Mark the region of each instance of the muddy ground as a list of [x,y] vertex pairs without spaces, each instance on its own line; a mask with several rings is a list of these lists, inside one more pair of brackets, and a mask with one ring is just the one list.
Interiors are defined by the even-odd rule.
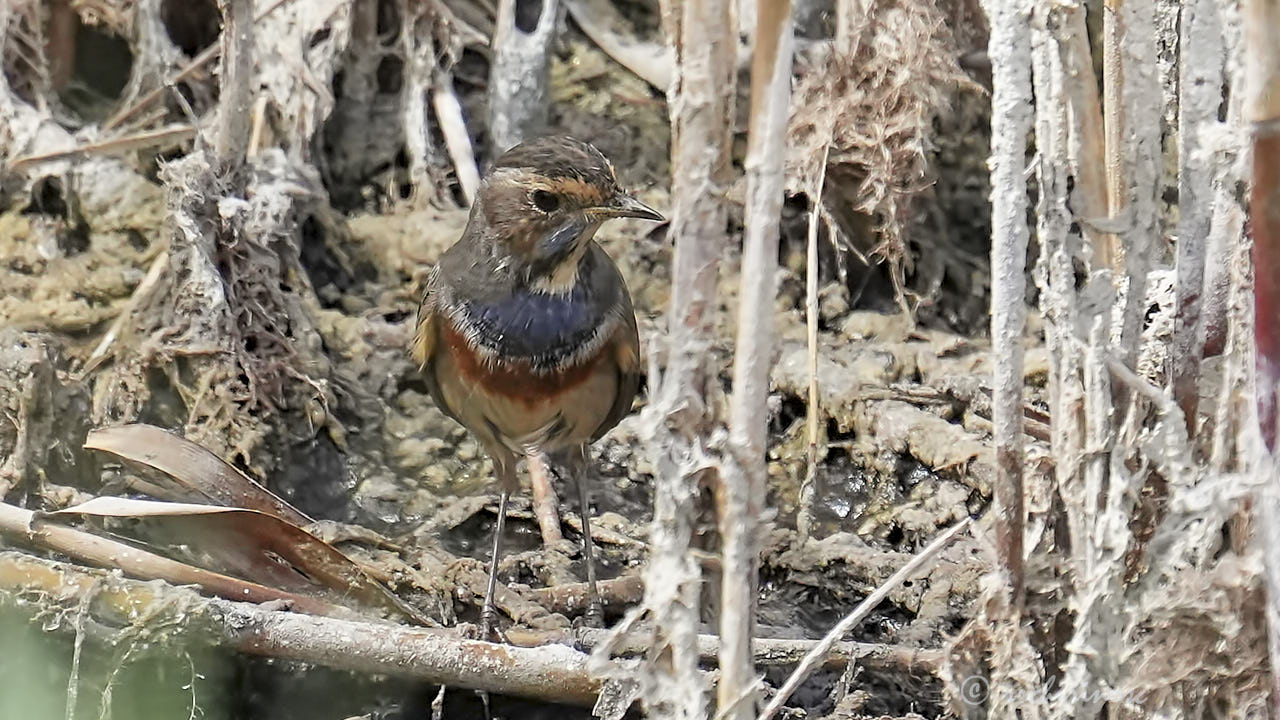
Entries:
[[[153,264],[169,274],[173,202],[152,157],[130,156],[71,162],[33,184],[5,187],[0,226],[0,493],[7,501],[45,509],[86,494],[127,492],[126,471],[80,449],[89,428],[138,420],[185,432],[249,472],[313,517],[370,528],[396,543],[393,553],[355,538],[340,545],[355,558],[388,569],[400,594],[445,623],[476,620],[477,599],[455,591],[455,579],[486,559],[496,507],[488,461],[466,432],[435,409],[408,356],[419,282],[434,259],[460,235],[467,212],[445,200],[434,204],[399,202],[386,196],[387,176],[368,175],[357,183],[321,173],[326,199],[306,205],[289,224],[293,232],[275,251],[292,256],[305,274],[285,292],[309,325],[294,331],[307,382],[292,382],[267,412],[226,397],[227,415],[198,411],[199,354],[165,352],[164,319],[138,317],[160,310],[135,296]],[[816,639],[940,529],[987,506],[990,462],[981,390],[989,371],[986,340],[986,101],[980,89],[954,90],[929,153],[936,180],[910,203],[908,286],[921,297],[903,314],[884,266],[866,267],[858,253],[874,245],[873,235],[844,246],[823,234],[819,357],[826,444],[818,467],[813,539],[802,543],[795,530],[799,488],[806,472],[806,351],[804,325],[804,253],[808,200],[798,193],[784,207],[780,289],[775,308],[779,344],[770,422],[770,523],[761,587],[762,633]],[[666,208],[666,104],[651,88],[608,59],[571,25],[554,63],[552,128],[594,141],[647,204]],[[223,656],[201,686],[230,694],[231,717],[424,717],[435,689],[409,683]],[[849,639],[918,648],[938,648],[965,620],[987,560],[981,546],[966,540],[952,548],[929,574],[899,589]],[[598,522],[613,538],[602,543],[605,578],[633,572],[643,563],[652,478],[633,415],[594,447],[599,482],[592,487]],[[816,675],[791,704],[817,714],[860,717],[944,714],[937,678],[892,668],[864,668],[845,686],[831,673]],[[632,291],[646,349],[662,336],[672,250],[663,228],[628,220],[605,226],[598,239],[618,263]],[[501,575],[506,583],[538,587],[582,579],[576,503],[568,491],[560,500],[567,544],[543,548],[526,496],[515,499]],[[736,248],[729,247],[722,270],[722,303],[713,362],[727,385],[736,305]],[[470,693],[451,693],[445,717],[467,717],[478,705]],[[498,698],[494,708],[507,716],[536,717],[533,707]],[[576,619],[553,614],[538,621],[545,626],[568,625]],[[1027,364],[1042,382],[1043,364],[1032,350]],[[106,355],[94,351],[112,330],[117,331]],[[612,604],[610,620],[626,608]],[[324,392],[305,389],[318,379]]]

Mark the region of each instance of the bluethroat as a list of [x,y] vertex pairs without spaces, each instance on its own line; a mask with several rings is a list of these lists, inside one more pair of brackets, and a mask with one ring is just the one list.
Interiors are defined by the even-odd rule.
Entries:
[[442,255],[430,274],[420,304],[412,352],[438,408],[469,430],[491,457],[501,492],[480,633],[487,637],[497,617],[493,603],[497,565],[509,495],[517,489],[516,465],[519,457],[541,454],[574,479],[579,495],[589,596],[588,621],[597,623],[603,615],[596,587],[586,481],[588,446],[615,426],[630,410],[641,380],[639,341],[631,297],[616,265],[592,237],[607,219],[626,217],[662,221],[664,216],[623,191],[608,160],[590,144],[558,135],[524,142],[501,154],[480,184],[463,236]]

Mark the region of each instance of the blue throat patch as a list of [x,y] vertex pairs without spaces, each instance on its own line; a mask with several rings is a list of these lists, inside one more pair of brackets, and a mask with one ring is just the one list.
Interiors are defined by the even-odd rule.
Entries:
[[604,319],[603,307],[591,298],[585,283],[579,283],[566,295],[554,295],[536,292],[526,288],[516,288],[510,296],[494,303],[464,302],[466,318],[479,335],[477,342],[501,357],[514,360],[528,360],[534,369],[548,369],[572,354],[592,338]]

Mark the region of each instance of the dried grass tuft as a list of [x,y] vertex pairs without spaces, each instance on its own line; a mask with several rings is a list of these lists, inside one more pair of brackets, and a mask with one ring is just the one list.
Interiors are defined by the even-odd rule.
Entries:
[[165,167],[161,176],[169,190],[171,233],[168,267],[155,290],[134,312],[125,352],[95,377],[95,422],[136,420],[148,406],[154,413],[158,393],[176,393],[178,404],[169,409],[185,413],[185,434],[226,456],[240,458],[255,472],[264,472],[272,462],[260,452],[280,420],[283,409],[317,401],[327,407],[334,397],[327,381],[332,371],[320,348],[306,339],[314,337],[309,310],[299,297],[309,291],[299,257],[296,225],[310,198],[318,195],[319,180],[290,165],[280,151],[270,151],[244,171],[255,191],[247,200],[236,196],[234,179],[212,173],[207,154],[198,151]]
[[[960,67],[958,42],[947,22],[946,3],[920,3],[898,0],[848,0],[841,2],[835,44],[827,56],[798,63],[795,103],[788,133],[790,147],[787,171],[794,189],[810,189],[825,168],[824,219],[847,246],[889,262],[900,297],[906,294],[904,276],[911,266],[905,243],[912,197],[931,185],[930,146],[934,119],[948,108],[951,93],[958,89],[979,89]],[[874,244],[862,237],[867,217],[872,218]]]

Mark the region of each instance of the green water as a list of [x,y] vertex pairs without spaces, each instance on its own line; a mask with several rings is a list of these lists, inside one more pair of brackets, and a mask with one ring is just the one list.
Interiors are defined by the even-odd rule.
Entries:
[[[194,640],[199,629],[189,628],[186,636],[167,629],[163,643],[148,644],[145,637],[113,644],[92,641],[88,634],[82,644],[75,684],[71,684],[75,633],[71,627],[47,631],[29,607],[0,601],[0,720],[341,720],[365,716],[380,720],[424,720],[431,717],[430,703],[439,689],[410,679],[362,674],[250,656],[207,646]],[[505,720],[590,720],[590,711],[492,696],[493,716]],[[471,720],[484,717],[483,706],[475,692],[453,689],[445,696],[444,717],[448,720]],[[74,687],[74,709],[68,708]],[[74,624],[74,615],[63,620]]]
[[[181,720],[194,717],[206,720],[228,720],[232,717],[224,703],[226,685],[233,670],[227,657],[206,648],[182,648],[167,644],[163,650],[150,649],[144,642],[111,647],[87,641],[82,643],[75,683],[71,682],[75,651],[74,632],[43,630],[40,620],[33,620],[27,608],[0,605],[0,720]],[[69,707],[74,693],[74,708]]]

